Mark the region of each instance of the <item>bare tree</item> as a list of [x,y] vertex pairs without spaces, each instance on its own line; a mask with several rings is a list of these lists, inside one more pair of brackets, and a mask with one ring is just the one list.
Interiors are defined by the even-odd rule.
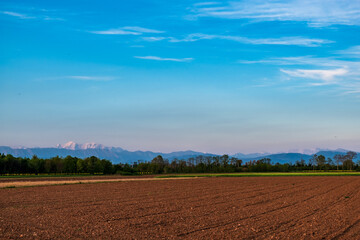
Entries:
[[309,164],[312,165],[313,169],[314,170],[315,170],[315,166],[317,161],[317,154],[314,154],[309,160]]
[[318,155],[320,156],[317,156],[315,160],[316,160],[316,163],[319,167],[321,171],[322,166],[324,166],[326,162],[326,160],[325,156],[322,155]]
[[344,160],[343,163],[346,167],[347,169],[352,170],[352,168],[354,164],[353,159],[356,158],[357,154],[356,152],[350,151],[344,156]]
[[342,162],[343,162],[344,155],[338,154],[337,153],[334,157],[335,160],[337,165],[337,170],[339,170],[339,163]]

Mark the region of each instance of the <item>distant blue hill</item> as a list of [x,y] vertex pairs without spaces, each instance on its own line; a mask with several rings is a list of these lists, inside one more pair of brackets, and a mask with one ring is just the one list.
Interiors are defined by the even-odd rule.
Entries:
[[[242,158],[243,161],[254,160],[259,160],[263,158],[269,158],[273,164],[278,163],[282,164],[287,163],[292,163],[294,164],[302,159],[307,163],[312,156],[313,155],[298,153],[280,153],[276,154],[273,154],[265,155],[257,157],[248,157]],[[335,155],[338,154],[346,154],[347,150],[339,149],[340,150],[335,150],[331,151],[331,150],[324,151],[320,151],[315,154],[319,155],[323,155],[327,158],[331,158],[333,160]],[[359,152],[357,158],[353,159],[356,161],[360,160],[360,154]]]
[[[69,155],[75,157],[84,158],[92,156],[95,156],[101,159],[107,159],[116,164],[119,163],[129,163],[131,164],[138,161],[149,161],[159,155],[163,156],[163,158],[171,160],[175,159],[186,159],[202,155],[203,156],[218,156],[215,154],[198,152],[189,150],[190,151],[181,151],[166,153],[147,151],[128,151],[121,148],[107,147],[99,144],[89,143],[81,145],[73,142],[70,142],[63,145],[59,145],[55,148],[13,148],[5,146],[0,146],[0,153],[10,154],[16,157],[26,157],[31,158],[34,154],[41,158],[49,158],[57,156],[64,157]],[[284,164],[285,163],[294,163],[302,159],[308,162],[312,155],[297,153],[279,153],[275,154],[261,153],[246,154],[238,153],[229,157],[235,157],[241,159],[245,162],[251,160],[259,160],[263,158],[269,158],[273,164],[278,163]],[[327,158],[331,158],[333,159],[336,154],[345,154],[347,150],[342,149],[321,151],[317,152],[317,155],[323,155]],[[356,161],[360,159],[360,152],[355,160]]]
[[241,153],[237,153],[231,156],[234,157],[241,159],[255,159],[261,157],[259,158],[264,158],[262,157],[270,155],[270,153],[255,153],[245,154]]
[[275,164],[276,163],[284,164],[285,163],[290,163],[295,164],[296,161],[300,161],[302,159],[306,161],[304,162],[308,162],[308,161],[311,157],[311,155],[304,154],[298,153],[280,153],[278,154],[272,154],[264,156],[251,159],[252,160],[259,160],[263,158],[267,158],[271,159],[271,163]]
[[139,161],[149,161],[156,157],[156,156],[161,155],[165,158],[171,160],[175,158],[182,159],[186,159],[197,156],[202,155],[214,155],[199,152],[191,151],[181,151],[169,153],[154,152],[148,151],[129,151],[118,148],[99,148],[77,149],[55,148],[24,148],[18,149],[5,146],[0,146],[0,153],[10,154],[16,157],[26,157],[31,158],[34,154],[41,158],[49,158],[57,156],[61,157],[65,157],[69,155],[74,157],[83,158],[94,156],[103,159],[107,159],[115,163],[133,163]]

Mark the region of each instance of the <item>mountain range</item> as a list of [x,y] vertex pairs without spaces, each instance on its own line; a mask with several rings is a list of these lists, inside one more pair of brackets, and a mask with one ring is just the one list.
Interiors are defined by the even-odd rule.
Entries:
[[[101,144],[93,143],[78,144],[71,141],[64,144],[59,144],[55,147],[51,148],[24,148],[26,147],[18,148],[13,148],[6,146],[0,146],[0,153],[9,154],[18,157],[32,157],[34,154],[41,158],[50,158],[56,156],[64,157],[69,155],[74,157],[85,158],[91,156],[95,156],[102,159],[107,159],[116,164],[119,163],[133,163],[139,160],[144,161],[149,161],[160,154],[165,158],[171,160],[176,159],[186,159],[200,155],[207,156],[216,156],[216,154],[207,153],[192,151],[191,150],[166,153],[147,151],[129,151],[119,147],[108,147]],[[294,163],[297,161],[302,159],[308,161],[312,155],[303,153],[278,153],[274,154],[268,153],[254,153],[250,154],[236,153],[236,154],[229,156],[238,158],[244,161],[257,160],[264,158],[270,158],[272,163]],[[321,154],[328,158],[328,157],[333,158],[335,154],[345,154],[348,150],[343,149],[329,150],[323,150],[319,149],[315,153],[319,155]],[[360,152],[358,155],[358,159],[360,159]]]

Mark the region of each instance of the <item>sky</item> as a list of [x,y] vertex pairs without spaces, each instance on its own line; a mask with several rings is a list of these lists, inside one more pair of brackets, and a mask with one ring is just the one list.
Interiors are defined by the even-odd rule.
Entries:
[[79,143],[92,142],[134,150],[146,150],[168,152],[188,149],[221,154],[261,152],[301,152],[305,149],[325,148],[330,149],[342,148],[360,151],[360,1],[346,0],[239,1],[146,0],[118,1],[71,0],[53,1],[27,0],[0,0],[0,146],[51,147],[71,140]]

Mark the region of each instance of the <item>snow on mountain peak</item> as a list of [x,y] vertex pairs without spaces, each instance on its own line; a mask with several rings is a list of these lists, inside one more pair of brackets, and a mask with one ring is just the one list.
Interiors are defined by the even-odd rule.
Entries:
[[75,150],[79,148],[79,144],[76,143],[72,141],[70,141],[64,144],[58,144],[57,146],[58,148],[62,148],[71,150]]
[[81,145],[81,149],[105,149],[106,147],[104,145],[95,143],[86,143]]
[[57,144],[56,148],[60,148],[72,150],[78,150],[95,149],[106,149],[110,148],[105,146],[104,145],[95,143],[91,143],[79,144],[72,141],[70,141],[64,144]]

